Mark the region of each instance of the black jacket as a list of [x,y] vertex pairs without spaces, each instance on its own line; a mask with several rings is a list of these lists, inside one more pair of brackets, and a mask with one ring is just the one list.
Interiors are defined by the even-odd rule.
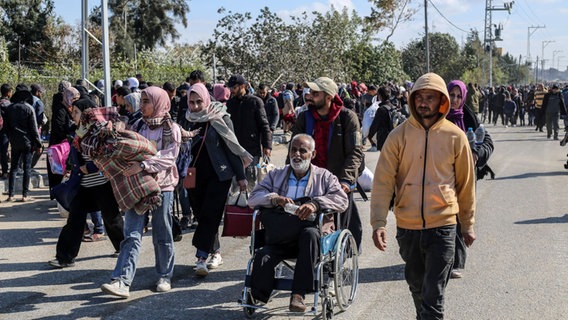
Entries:
[[[479,170],[485,166],[492,153],[494,149],[494,145],[492,139],[490,135],[486,130],[484,141],[481,145],[477,145],[475,149],[471,151],[477,156],[476,168]],[[467,128],[471,127],[475,131],[479,126],[479,122],[473,112],[470,108],[463,108],[464,115],[464,119],[463,117],[465,127]]]
[[252,156],[258,157],[262,155],[261,144],[263,148],[272,149],[272,133],[270,129],[266,114],[262,100],[258,97],[250,94],[247,94],[242,97],[232,97],[226,102],[227,110],[231,117],[234,127],[234,131],[237,138],[242,147],[246,149]]
[[[191,165],[197,167],[197,171],[200,172],[200,164],[204,164],[199,159],[205,159],[202,154],[206,152],[212,168],[220,181],[225,181],[231,179],[235,176],[237,181],[245,179],[245,173],[241,159],[236,155],[230,151],[226,144],[213,127],[207,123],[198,123],[194,125],[193,129],[202,128],[198,135],[199,139],[195,138],[192,144],[192,153],[193,159]],[[229,116],[224,116],[223,119],[229,129],[233,130],[233,126]],[[199,153],[203,135],[206,135],[203,149]]]
[[49,146],[61,143],[64,140],[75,131],[75,125],[72,121],[69,113],[66,106],[65,108],[62,101],[63,97],[63,93],[56,93],[53,97],[52,109],[51,124],[51,130],[49,142]]
[[380,151],[385,142],[388,135],[393,128],[390,112],[395,107],[389,101],[385,101],[380,103],[372,123],[369,129],[369,134],[368,134],[371,138],[376,134],[377,149]]
[[22,150],[26,150],[30,151],[34,148],[39,148],[42,146],[38,131],[37,123],[35,117],[35,113],[31,105],[25,102],[18,102],[10,105],[5,112],[4,124],[12,149]]

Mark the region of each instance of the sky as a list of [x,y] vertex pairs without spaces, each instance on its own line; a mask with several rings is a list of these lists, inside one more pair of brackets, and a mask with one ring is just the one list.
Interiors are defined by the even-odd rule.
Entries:
[[[502,35],[503,41],[496,42],[496,47],[503,47],[503,53],[507,52],[524,62],[527,57],[529,27],[537,26],[546,27],[530,29],[530,52],[531,60],[541,59],[544,47],[545,69],[552,66],[561,70],[567,69],[568,61],[568,34],[565,20],[568,16],[568,0],[515,0],[510,14],[504,10],[492,10],[492,23],[503,26]],[[366,0],[321,0],[317,1],[303,0],[248,0],[244,1],[226,0],[191,0],[187,29],[180,25],[178,31],[181,35],[180,42],[189,43],[206,42],[212,34],[218,20],[222,17],[217,11],[221,6],[233,12],[251,12],[254,18],[260,13],[260,9],[267,6],[285,20],[302,12],[318,11],[323,12],[328,11],[333,6],[338,9],[345,7],[356,10],[360,16],[369,15],[371,4]],[[460,44],[464,42],[470,29],[476,29],[483,41],[484,32],[486,0],[428,0],[428,27],[430,32],[450,33]],[[421,8],[413,20],[398,27],[391,39],[400,50],[410,42],[422,37],[424,33],[424,0],[412,0],[412,6]],[[54,0],[56,14],[71,24],[80,23],[81,0]],[[496,9],[503,8],[506,1],[493,0],[491,7]],[[99,5],[101,1],[89,0],[89,6]]]

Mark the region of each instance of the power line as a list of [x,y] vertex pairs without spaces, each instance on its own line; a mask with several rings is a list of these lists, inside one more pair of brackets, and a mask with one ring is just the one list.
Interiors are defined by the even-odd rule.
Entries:
[[457,26],[443,15],[440,11],[434,4],[431,0],[428,0],[428,1],[440,15],[443,19],[455,28],[467,34],[470,31],[467,31]]

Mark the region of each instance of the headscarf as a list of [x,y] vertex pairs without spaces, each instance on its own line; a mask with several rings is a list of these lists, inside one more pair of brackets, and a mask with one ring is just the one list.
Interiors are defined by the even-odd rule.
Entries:
[[153,113],[148,117],[143,118],[150,127],[155,126],[159,126],[164,118],[169,117],[169,111],[171,106],[171,102],[169,97],[166,91],[158,87],[154,86],[150,86],[142,91],[142,93],[145,93],[150,101],[153,107]]
[[141,94],[136,92],[137,93],[132,93],[125,96],[124,99],[131,105],[133,110],[132,113],[133,113],[137,112],[140,108],[140,104]]
[[67,81],[63,80],[59,82],[58,88],[58,92],[63,93],[65,89],[71,87],[71,83]]
[[128,85],[132,92],[133,91],[134,93],[134,90],[138,89],[139,86],[139,82],[137,78],[133,77],[127,79],[129,85]]
[[248,167],[253,159],[252,155],[248,152],[240,145],[234,132],[230,129],[228,127],[222,118],[229,113],[226,112],[226,106],[218,102],[211,103],[209,93],[205,86],[201,83],[197,83],[191,86],[187,95],[188,103],[191,92],[195,92],[203,101],[206,107],[198,112],[191,112],[189,108],[185,117],[192,122],[209,122],[226,144],[230,151],[234,154],[240,157],[244,167]]
[[456,109],[451,108],[451,102],[450,104],[450,108],[449,112],[446,117],[450,121],[459,127],[465,132],[466,131],[465,126],[463,119],[464,114],[463,112],[463,108],[465,104],[467,91],[467,87],[462,81],[458,80],[454,80],[449,82],[447,86],[448,93],[450,93],[453,88],[457,86],[461,90],[462,100],[460,106]]
[[70,87],[65,88],[63,92],[63,102],[65,106],[69,108],[72,107],[72,103],[74,99],[79,99],[80,95],[79,91],[75,88],[70,86]]
[[161,88],[154,86],[150,86],[141,92],[145,93],[153,106],[153,111],[151,116],[142,118],[151,130],[161,127],[163,128],[162,139],[162,144],[165,149],[173,140],[172,133],[172,129],[175,124],[172,120],[169,112],[171,105],[171,101],[166,91]]
[[229,99],[230,95],[230,91],[229,88],[225,87],[224,84],[215,84],[213,89],[213,93],[215,100],[221,102],[225,102]]

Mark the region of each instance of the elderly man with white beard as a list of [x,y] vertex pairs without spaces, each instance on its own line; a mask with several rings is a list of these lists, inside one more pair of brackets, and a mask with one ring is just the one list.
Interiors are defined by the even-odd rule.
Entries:
[[[348,205],[348,198],[341,186],[336,176],[326,169],[311,164],[311,160],[315,157],[315,141],[311,136],[304,134],[297,134],[291,141],[289,151],[290,164],[271,171],[261,183],[257,184],[250,196],[247,204],[251,207],[260,207],[278,210],[296,202],[301,203],[294,213],[302,221],[312,221],[315,215],[325,209],[330,209],[337,212],[344,212]],[[289,309],[294,312],[303,312],[307,309],[304,300],[306,293],[314,292],[314,271],[319,255],[319,249],[321,233],[317,226],[317,222],[305,223],[296,241],[291,242],[267,245],[257,252],[254,260],[251,285],[253,298],[261,302],[267,302],[273,289],[274,267],[284,259],[293,257],[297,258],[294,274],[291,299]],[[333,231],[333,223],[326,223],[323,233]],[[276,232],[280,232],[287,225],[281,225]],[[265,224],[266,232],[274,232],[274,230],[267,230],[269,226]]]

